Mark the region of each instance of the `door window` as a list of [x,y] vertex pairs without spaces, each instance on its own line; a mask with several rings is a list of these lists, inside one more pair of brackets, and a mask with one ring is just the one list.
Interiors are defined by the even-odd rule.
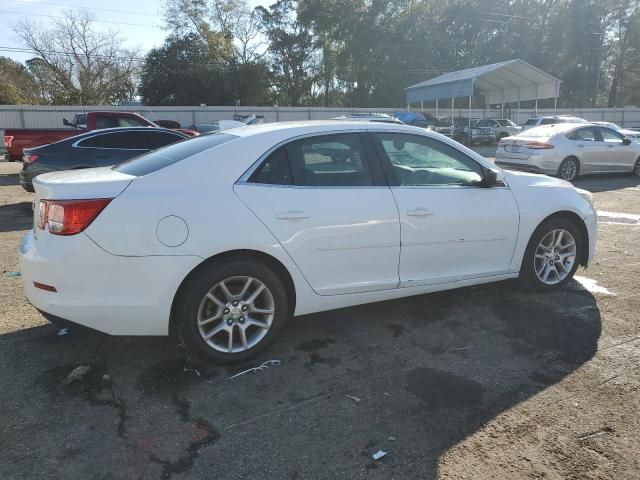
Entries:
[[599,130],[604,142],[611,144],[622,144],[624,137],[623,135],[608,128],[604,128],[600,127]]
[[366,151],[359,134],[336,134],[311,137],[296,141],[285,146],[293,174],[295,185],[304,186],[319,186],[332,187],[355,186],[369,186],[374,184],[369,162],[366,155]]
[[293,177],[285,147],[281,147],[271,154],[250,177],[249,182],[254,183],[276,185],[293,185]]
[[426,137],[406,134],[388,133],[376,133],[375,137],[391,165],[391,169],[399,186],[472,185],[483,180],[483,172],[481,166],[472,159],[456,149],[442,142]]
[[82,141],[77,145],[80,147],[107,148],[118,149],[130,149],[145,150],[147,149],[146,145],[145,132],[141,131],[131,131],[129,132],[122,132],[106,133],[94,136]]
[[145,148],[151,150],[159,148],[174,143],[184,139],[179,135],[162,131],[155,131],[154,129],[150,129],[145,132],[146,141],[145,144],[146,144]]
[[140,119],[133,117],[102,116],[96,116],[95,120],[96,124],[96,129],[101,129],[123,127],[130,127],[149,126],[149,124]]
[[594,128],[581,128],[568,135],[569,139],[579,141],[590,141],[592,142],[597,141],[597,136]]

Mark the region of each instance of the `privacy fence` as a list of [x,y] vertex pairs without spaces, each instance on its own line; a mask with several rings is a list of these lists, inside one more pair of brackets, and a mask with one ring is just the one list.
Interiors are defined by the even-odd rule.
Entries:
[[[297,107],[221,107],[211,106],[199,107],[185,106],[165,107],[143,106],[25,106],[0,105],[0,130],[11,128],[63,128],[62,119],[72,120],[75,113],[96,110],[107,110],[136,112],[151,120],[175,120],[185,127],[198,123],[204,123],[224,119],[231,119],[236,115],[247,115],[254,114],[263,116],[266,122],[301,120],[316,120],[327,119],[358,112],[375,112],[392,114],[404,108],[351,108]],[[640,108],[613,109],[609,108],[558,108],[557,114],[573,115],[594,121],[611,121],[628,128],[640,127]],[[519,111],[513,108],[505,111],[505,116],[519,123],[523,122],[528,118],[535,115],[534,110],[523,108]],[[461,108],[452,110],[445,107],[438,110],[438,116],[466,117],[469,109]],[[471,111],[473,117],[501,117],[501,110],[475,109]],[[538,115],[549,115],[554,113],[553,109],[538,109]],[[427,113],[436,114],[435,109],[424,109]]]

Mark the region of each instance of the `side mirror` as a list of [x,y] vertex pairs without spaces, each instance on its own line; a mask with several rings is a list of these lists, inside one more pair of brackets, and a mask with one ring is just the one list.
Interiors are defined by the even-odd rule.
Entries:
[[74,126],[65,118],[64,117],[62,121],[63,125],[68,126]]
[[630,139],[628,138],[624,138],[622,142],[624,146],[625,145],[630,145],[632,143]]
[[484,177],[482,184],[486,187],[490,187],[498,185],[502,183],[502,178],[503,176],[500,171],[493,169],[486,169]]

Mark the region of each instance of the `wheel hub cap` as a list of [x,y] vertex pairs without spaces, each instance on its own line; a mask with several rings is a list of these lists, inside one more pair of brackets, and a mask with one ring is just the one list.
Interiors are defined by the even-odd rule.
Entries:
[[548,233],[544,236],[536,249],[534,257],[534,268],[536,275],[541,282],[547,285],[554,285],[561,282],[570,274],[575,263],[577,250],[575,240],[572,234],[566,230],[562,229],[555,229]]
[[264,283],[255,278],[246,276],[237,276],[228,278],[216,284],[206,294],[202,300],[198,309],[197,320],[199,332],[203,340],[213,349],[225,353],[237,353],[250,349],[259,343],[267,334],[271,326],[275,312],[274,297]]

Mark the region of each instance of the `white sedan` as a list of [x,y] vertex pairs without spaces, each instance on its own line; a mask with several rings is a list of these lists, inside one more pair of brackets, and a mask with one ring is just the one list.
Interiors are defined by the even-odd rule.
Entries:
[[402,125],[355,121],[324,121],[318,122],[264,124],[194,138],[154,151],[114,167],[44,174],[35,178],[35,226],[22,240],[19,251],[26,295],[31,303],[53,322],[69,321],[114,335],[165,335],[176,331],[191,351],[205,360],[228,363],[245,361],[266,348],[291,316],[519,277],[526,285],[541,291],[563,288],[579,266],[589,264],[595,251],[597,218],[589,192],[577,190],[567,182],[533,174],[504,172],[476,153],[437,133]]
[[640,143],[632,141],[617,131],[601,125],[564,123],[553,125],[546,125],[533,128],[515,136],[504,138],[498,144],[495,160],[496,165],[506,168],[554,175],[570,182],[580,175],[602,173],[629,173],[640,176]]

